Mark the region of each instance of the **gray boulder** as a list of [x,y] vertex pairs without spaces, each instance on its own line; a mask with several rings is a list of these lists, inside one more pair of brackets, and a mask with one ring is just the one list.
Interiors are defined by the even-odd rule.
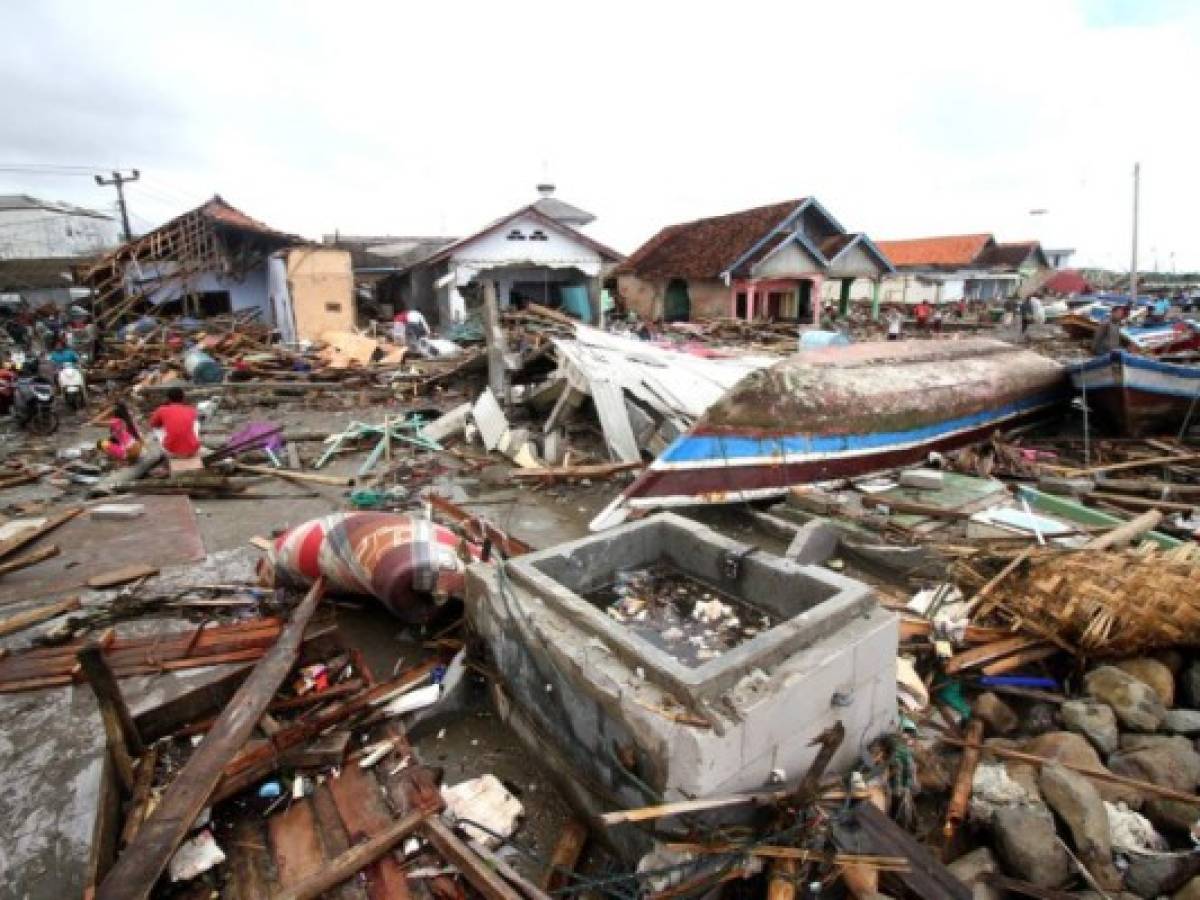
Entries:
[[992,820],[996,839],[996,848],[1008,872],[1014,876],[1046,888],[1058,888],[1071,878],[1071,865],[1068,855],[1057,839],[1054,819],[1048,808],[1040,804],[1019,804],[999,809]]
[[1151,733],[1157,730],[1165,717],[1166,710],[1154,689],[1126,672],[1113,666],[1102,666],[1086,674],[1084,681],[1085,691],[1089,696],[1110,706],[1121,723],[1130,730]]
[[1111,842],[1107,814],[1099,794],[1090,781],[1058,764],[1044,766],[1038,783],[1043,797],[1049,805],[1068,826],[1078,858],[1104,890],[1119,890],[1123,883],[1122,877],[1113,864]]
[[1065,727],[1069,730],[1084,735],[1100,753],[1106,756],[1118,748],[1120,738],[1115,714],[1109,705],[1093,700],[1072,700],[1061,705],[1061,716]]
[[1154,898],[1169,894],[1181,888],[1200,873],[1200,855],[1188,852],[1155,854],[1131,853],[1127,855],[1126,887],[1142,898]]
[[981,846],[948,864],[947,868],[957,878],[972,889],[973,900],[1001,900],[1003,893],[989,885],[984,879],[989,875],[999,872],[998,864],[990,848],[985,846]]

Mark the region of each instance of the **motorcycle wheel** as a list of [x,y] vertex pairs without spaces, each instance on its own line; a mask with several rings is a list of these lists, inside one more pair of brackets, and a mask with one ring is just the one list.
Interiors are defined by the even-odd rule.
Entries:
[[59,422],[57,413],[51,409],[39,409],[30,419],[28,425],[28,429],[31,433],[44,436],[54,433],[58,429]]

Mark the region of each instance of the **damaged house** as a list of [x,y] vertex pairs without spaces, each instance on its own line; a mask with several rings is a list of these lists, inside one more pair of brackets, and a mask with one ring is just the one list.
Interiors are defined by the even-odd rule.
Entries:
[[599,320],[601,282],[624,257],[579,230],[595,220],[593,215],[555,197],[553,184],[538,185],[539,199],[446,246],[390,276],[380,285],[379,296],[397,308],[415,309],[444,326],[467,317],[469,307],[479,307],[484,282],[493,284],[501,310],[531,302],[560,309],[590,323]]
[[847,232],[816,199],[810,197],[669,226],[650,239],[617,269],[619,297],[627,309],[648,320],[681,321],[727,317],[748,321],[771,320],[818,324],[824,283],[837,283],[837,298],[848,303],[855,282],[877,287],[881,278],[894,272],[887,256],[864,234]]
[[1053,273],[1048,258],[1037,241],[998,243],[990,233],[973,234],[881,241],[879,245],[896,267],[897,273],[885,281],[884,300],[888,302],[914,304],[923,300],[933,303],[968,301],[996,301],[1027,295],[1038,288]]
[[350,254],[343,250],[309,245],[301,238],[277,230],[247,215],[216,195],[205,203],[124,244],[99,260],[85,275],[95,291],[95,313],[101,324],[110,325],[125,315],[149,310],[200,317],[233,313],[254,313],[278,329],[285,340],[317,337],[324,330],[346,328],[354,316]]

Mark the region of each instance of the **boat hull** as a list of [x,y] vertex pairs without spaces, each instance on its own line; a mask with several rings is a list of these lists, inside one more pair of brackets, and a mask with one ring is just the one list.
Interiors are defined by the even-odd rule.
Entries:
[[687,433],[675,441],[620,498],[592,522],[595,529],[619,523],[629,509],[737,502],[778,495],[797,485],[859,475],[923,461],[931,451],[949,451],[984,440],[998,430],[1049,414],[1070,396],[1063,367],[1037,354],[995,341],[865,343],[800,354],[742,380]]
[[1190,412],[1194,418],[1200,404],[1200,367],[1168,363],[1118,350],[1071,368],[1071,381],[1076,390],[1082,393],[1089,408],[1094,408],[1111,427],[1122,434],[1135,437],[1158,433],[1177,434]]

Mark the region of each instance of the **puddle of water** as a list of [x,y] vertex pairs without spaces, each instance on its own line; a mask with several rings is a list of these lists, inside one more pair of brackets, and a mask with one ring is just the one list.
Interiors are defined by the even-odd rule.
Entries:
[[668,563],[662,562],[649,567],[619,571],[613,581],[582,596],[639,637],[671,655],[687,667],[697,667],[777,624],[769,614],[744,600],[719,590]]

